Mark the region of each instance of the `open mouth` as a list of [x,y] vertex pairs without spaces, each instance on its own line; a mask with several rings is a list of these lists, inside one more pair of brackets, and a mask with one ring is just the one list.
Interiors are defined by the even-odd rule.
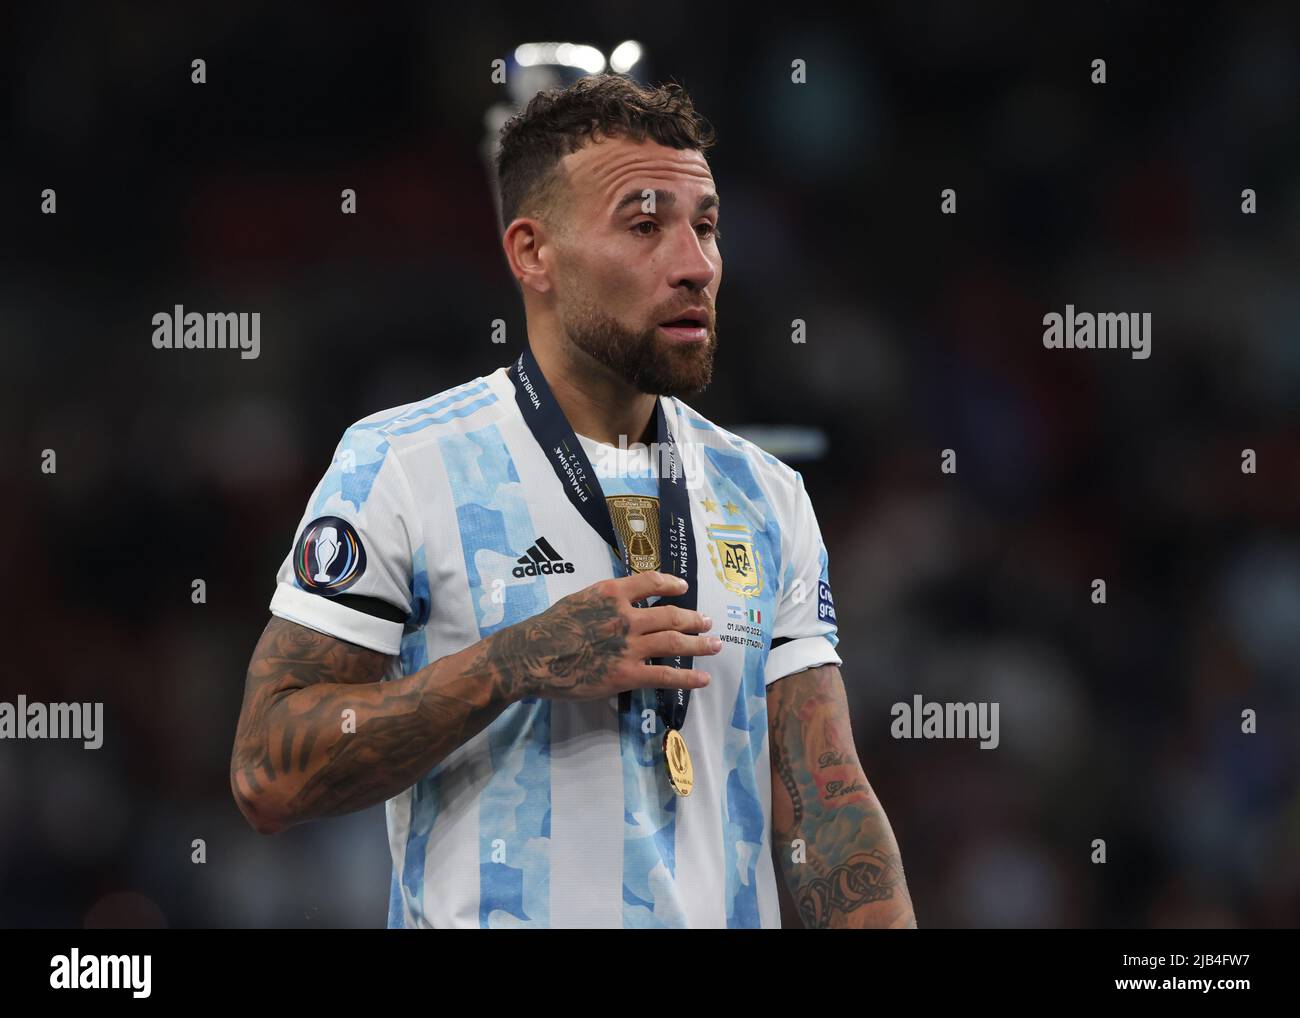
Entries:
[[691,311],[679,317],[659,324],[661,329],[676,339],[686,341],[700,341],[708,338],[708,315],[702,311]]

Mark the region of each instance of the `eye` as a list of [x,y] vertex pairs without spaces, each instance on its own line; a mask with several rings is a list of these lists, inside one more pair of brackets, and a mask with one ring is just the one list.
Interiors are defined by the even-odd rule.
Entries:
[[704,227],[706,232],[700,235],[706,237],[710,237],[717,239],[721,237],[721,233],[720,229],[716,224],[708,221],[697,224],[697,231],[700,227]]
[[[654,231],[658,229],[658,225],[650,220],[644,220],[633,225],[632,230],[642,236],[651,236]],[[649,226],[651,229],[647,231],[640,228]]]

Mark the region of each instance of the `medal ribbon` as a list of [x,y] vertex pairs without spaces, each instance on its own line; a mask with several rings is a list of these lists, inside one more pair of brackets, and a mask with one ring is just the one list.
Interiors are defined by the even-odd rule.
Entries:
[[[527,425],[544,452],[572,505],[616,553],[626,576],[632,573],[630,555],[614,526],[596,474],[585,451],[554,397],[530,349],[526,347],[511,369],[517,402]],[[656,441],[667,453],[667,466],[658,472],[660,540],[660,571],[685,579],[689,588],[681,595],[660,598],[659,603],[677,605],[691,611],[696,608],[697,594],[694,536],[684,472],[660,400],[656,397],[654,409]],[[657,714],[667,728],[681,730],[689,707],[690,689],[656,689]],[[690,670],[694,657],[680,655],[653,660],[657,663]],[[631,701],[626,693],[619,702],[624,710]]]

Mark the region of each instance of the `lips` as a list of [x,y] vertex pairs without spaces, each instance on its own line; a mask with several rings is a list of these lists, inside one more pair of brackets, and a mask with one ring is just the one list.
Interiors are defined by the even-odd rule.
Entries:
[[697,307],[685,309],[672,318],[659,323],[665,327],[679,327],[683,328],[702,327],[707,327],[709,322],[709,316],[706,309]]
[[682,323],[674,322],[662,324],[659,328],[662,332],[676,341],[696,343],[708,340],[709,330],[706,324],[698,324],[692,320]]

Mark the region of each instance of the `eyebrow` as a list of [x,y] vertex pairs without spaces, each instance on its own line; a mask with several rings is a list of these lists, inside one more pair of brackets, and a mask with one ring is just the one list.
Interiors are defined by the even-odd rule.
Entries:
[[[644,200],[643,189],[633,189],[624,194],[615,207],[614,213],[616,217],[630,205],[640,205]],[[677,198],[676,192],[665,189],[656,189],[654,192],[656,207],[671,207],[675,205]],[[710,193],[701,197],[696,207],[696,215],[712,208],[720,210],[720,197],[715,193]]]

